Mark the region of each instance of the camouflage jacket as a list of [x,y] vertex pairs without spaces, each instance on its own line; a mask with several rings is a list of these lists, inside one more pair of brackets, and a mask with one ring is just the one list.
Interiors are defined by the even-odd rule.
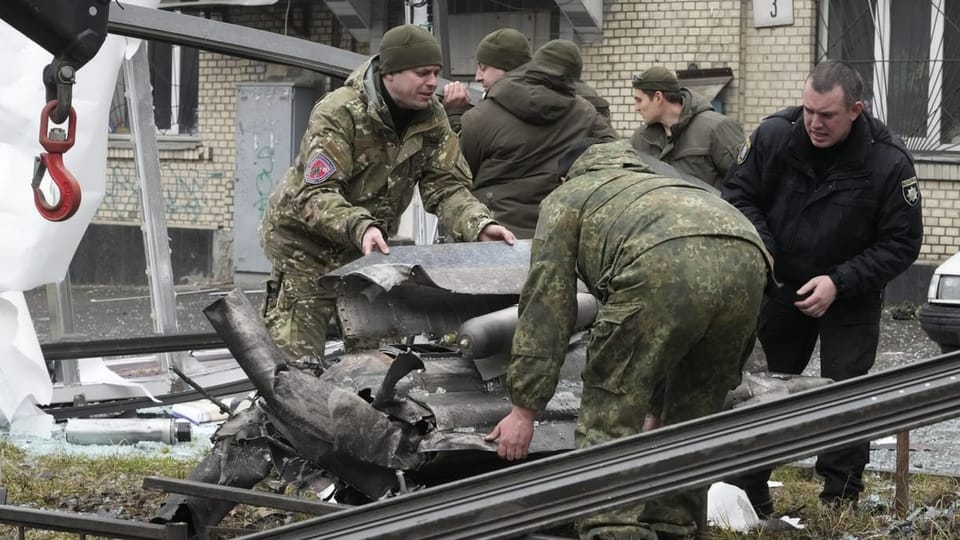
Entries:
[[[577,278],[581,279],[603,306],[603,315],[622,321],[640,309],[640,298],[631,297],[630,286],[645,280],[645,264],[635,264],[646,251],[666,241],[686,237],[701,236],[741,238],[755,245],[765,255],[769,268],[772,263],[755,228],[739,211],[702,187],[682,180],[655,175],[640,161],[627,141],[592,145],[572,166],[567,180],[544,200],[531,250],[530,270],[521,294],[518,323],[512,346],[512,356],[508,370],[508,382],[513,404],[542,411],[554,392],[576,315]],[[710,264],[706,261],[691,261],[692,264]]]
[[746,138],[742,129],[733,119],[715,111],[705,98],[682,88],[683,108],[679,120],[668,137],[661,123],[655,123],[637,129],[631,139],[634,147],[637,151],[657,158],[719,189],[730,169],[734,166],[739,149]]
[[417,182],[426,209],[435,214],[455,241],[474,241],[484,227],[493,222],[490,211],[470,194],[470,172],[459,150],[459,141],[450,129],[443,107],[436,99],[411,122],[401,137],[395,132],[388,108],[380,93],[378,57],[373,57],[352,73],[344,86],[330,93],[314,106],[307,129],[301,141],[299,155],[271,197],[260,226],[261,245],[276,270],[317,276],[361,256],[360,246],[364,232],[373,225],[392,237],[397,231],[401,214],[410,202]]

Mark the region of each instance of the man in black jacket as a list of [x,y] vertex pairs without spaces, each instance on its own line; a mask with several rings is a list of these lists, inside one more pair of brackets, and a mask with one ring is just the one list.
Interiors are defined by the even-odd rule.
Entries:
[[[787,108],[765,119],[741,148],[737,166],[723,186],[722,196],[751,219],[775,262],[775,276],[782,285],[775,297],[767,299],[760,314],[759,335],[770,371],[798,374],[804,371],[819,336],[820,342],[821,374],[838,381],[866,374],[875,361],[885,284],[910,266],[919,254],[922,240],[922,222],[919,185],[911,156],[900,141],[882,123],[865,112],[862,100],[863,83],[857,72],[843,62],[830,61],[819,64],[807,80],[803,92],[803,106]],[[856,501],[863,488],[862,473],[869,460],[869,442],[857,442],[849,447],[819,455],[815,470],[826,479],[820,498],[826,504]],[[739,479],[761,516],[774,510],[767,487],[769,469]]]

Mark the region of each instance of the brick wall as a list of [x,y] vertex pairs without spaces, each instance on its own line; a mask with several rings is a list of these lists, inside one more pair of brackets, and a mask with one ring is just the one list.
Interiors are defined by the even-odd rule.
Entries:
[[743,40],[741,72],[734,75],[742,80],[738,98],[741,104],[738,119],[748,133],[752,131],[764,117],[784,107],[799,104],[805,80],[814,64],[816,32],[816,0],[793,0],[794,25],[768,28],[753,28],[753,2],[743,1],[742,24]]
[[624,136],[633,132],[642,122],[633,108],[631,76],[656,63],[675,70],[687,69],[692,63],[701,68],[731,67],[735,76],[721,94],[727,114],[737,119],[750,132],[765,116],[779,109],[799,102],[803,83],[813,64],[816,14],[815,0],[794,0],[794,25],[769,28],[753,28],[753,2],[733,0],[653,2],[642,0],[620,0],[608,6],[604,20],[604,40],[583,46],[584,78],[611,102],[611,115],[614,125]]
[[[603,41],[583,46],[584,78],[610,101],[613,125],[626,137],[641,123],[633,107],[631,76],[656,63],[673,69],[731,67],[735,77],[721,94],[726,111],[750,132],[765,116],[785,106],[799,103],[803,82],[814,62],[816,0],[794,0],[794,24],[790,26],[754,29],[752,0],[724,0],[651,2],[647,0],[619,0],[605,5]],[[290,79],[320,86],[337,84],[310,72],[201,52],[200,64],[199,139],[187,149],[161,151],[161,165],[168,223],[172,227],[203,228],[221,231],[225,237],[232,238],[236,88],[236,82]],[[960,164],[923,160],[917,163],[924,194],[925,240],[921,260],[938,263],[960,248],[960,195]],[[293,2],[288,14],[286,2],[270,7],[215,9],[215,18],[367,53],[367,44],[355,42],[320,2]],[[106,195],[95,221],[102,223],[139,225],[140,221],[137,180],[129,147],[115,146],[110,149]]]
[[624,136],[629,136],[641,123],[639,115],[633,108],[632,76],[655,64],[663,65],[674,70],[687,69],[691,63],[701,68],[731,67],[736,76],[722,95],[727,111],[736,116],[739,104],[735,98],[740,84],[741,14],[740,2],[732,0],[655,2],[639,0],[620,0],[607,6],[604,18],[604,39],[600,42],[583,46],[584,69],[583,78],[611,103],[611,117],[614,127]]
[[[764,117],[784,107],[800,103],[803,85],[815,59],[817,13],[817,0],[793,0],[794,25],[768,28],[753,28],[753,0],[673,1],[620,0],[606,5],[603,41],[583,45],[584,79],[611,102],[611,121],[622,136],[628,137],[642,122],[633,108],[631,77],[651,65],[660,64],[675,70],[686,69],[692,63],[701,68],[730,67],[735,77],[721,94],[727,114],[738,120],[747,132],[752,131]],[[960,216],[960,187],[960,164],[922,158],[917,164],[924,200],[925,240],[920,257],[921,262],[938,263],[960,250]]]
[[[261,79],[265,67],[249,61],[211,53],[201,53],[198,122],[198,139],[185,139],[178,144],[190,147],[185,149],[170,149],[167,142],[161,142],[160,164],[167,223],[169,227],[187,227],[217,229],[230,229],[232,220],[232,194],[235,164],[234,141],[236,82]],[[127,144],[113,144],[108,151],[108,172],[104,200],[95,217],[95,223],[136,224],[140,223],[139,190],[140,182],[135,170],[133,149]]]
[[[921,251],[920,260],[937,263],[960,251],[960,178],[960,165],[934,164],[920,162],[917,167],[922,189],[924,222],[924,244]],[[940,178],[952,174],[952,179],[946,180],[924,175],[925,169],[938,168],[947,170]]]
[[[273,65],[202,51],[199,58],[198,127],[196,137],[161,137],[160,142],[160,161],[167,227],[215,230],[222,248],[212,254],[215,279],[232,279],[233,194],[236,177],[236,155],[235,151],[237,83],[282,79],[327,89],[338,83],[304,69]],[[356,42],[340,25],[322,3],[301,1],[292,3],[288,12],[286,2],[267,7],[234,8],[214,10],[210,18],[303,38],[330,45],[364,51],[366,44]],[[94,218],[94,223],[113,225],[139,225],[141,221],[139,193],[140,181],[136,173],[131,143],[114,138],[108,151],[107,182],[103,202]]]

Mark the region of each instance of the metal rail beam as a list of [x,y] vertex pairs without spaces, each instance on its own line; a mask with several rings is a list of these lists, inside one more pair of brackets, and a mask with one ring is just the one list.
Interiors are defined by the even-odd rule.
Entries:
[[[62,407],[48,407],[43,410],[53,416],[55,420],[62,420],[70,418],[82,418],[97,415],[113,413],[157,406],[157,403],[145,397]],[[205,389],[209,395],[220,396],[250,392],[254,389],[253,384],[247,379],[209,387]],[[193,390],[155,396],[165,405],[187,402],[203,398],[202,394]]]
[[[113,34],[182,45],[223,54],[260,61],[304,68],[330,76],[346,79],[354,69],[367,60],[369,56],[302,39],[195,16],[123,4],[113,2],[110,8],[108,31]],[[475,103],[482,99],[482,93],[477,89],[469,88],[471,100]],[[442,79],[438,84],[438,92],[447,81]]]
[[[176,302],[169,235],[166,216],[155,121],[149,62],[145,44],[141,45],[132,57],[123,61],[122,70],[134,149],[135,165],[140,184],[139,194],[148,282],[155,331],[160,334],[175,334],[177,330]],[[161,367],[165,370],[172,365],[182,367],[181,356],[162,352],[159,357]]]
[[15,525],[43,530],[61,531],[84,534],[92,534],[114,538],[161,540],[186,539],[188,535],[187,523],[174,523],[163,525],[145,523],[70,513],[34,509],[5,505],[0,505],[0,523]]
[[150,476],[143,479],[143,488],[149,490],[155,490],[186,495],[208,499],[227,501],[236,503],[313,515],[324,515],[343,510],[350,507],[337,504],[264,492],[187,480],[182,480]]
[[337,48],[275,33],[189,15],[112,2],[110,8],[108,31],[114,34],[176,44],[248,59],[300,67],[345,79],[354,69],[366,60],[367,56]]
[[176,334],[89,341],[51,342],[41,344],[41,349],[44,359],[50,361],[58,361],[105,356],[118,356],[222,348],[226,346],[222,338],[215,333]]
[[506,538],[564,523],[592,513],[707,484],[742,473],[773,466],[846,445],[960,416],[960,352],[790,396],[780,401],[732,411],[487,474],[244,537],[288,539],[313,538]]

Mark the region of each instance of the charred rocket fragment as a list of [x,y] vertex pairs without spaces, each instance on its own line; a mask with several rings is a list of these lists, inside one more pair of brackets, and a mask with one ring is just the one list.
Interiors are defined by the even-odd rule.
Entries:
[[[516,304],[527,270],[530,242],[522,241],[511,247],[496,243],[451,244],[394,247],[390,255],[369,255],[322,277],[321,284],[336,293],[340,328],[344,338],[377,338],[381,347],[328,356],[315,371],[292,367],[270,337],[257,310],[238,289],[209,306],[205,313],[259,393],[256,405],[229,418],[213,437],[214,448],[187,479],[248,489],[272,474],[302,485],[310,476],[323,475],[336,487],[335,500],[352,505],[508,466],[496,456],[496,445],[482,439],[511,408],[504,380],[517,316]],[[582,331],[570,341],[557,392],[538,421],[530,451],[532,458],[575,449],[574,430],[579,409],[586,342]],[[154,521],[188,521],[195,532],[217,524],[234,504],[171,494]],[[751,376],[730,396],[737,405],[828,382]],[[596,300],[587,293],[578,294],[577,329],[587,329],[598,311]]]

